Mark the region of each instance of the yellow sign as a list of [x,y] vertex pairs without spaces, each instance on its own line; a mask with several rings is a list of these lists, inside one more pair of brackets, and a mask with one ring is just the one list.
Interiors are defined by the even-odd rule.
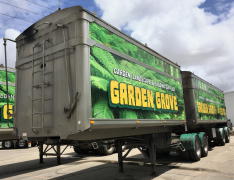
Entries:
[[[10,120],[11,119],[13,119],[11,118],[13,117],[7,114],[7,105],[5,105],[1,108],[3,108],[3,119],[9,119],[6,117],[8,116]],[[12,114],[13,114],[13,105],[9,104],[9,113]]]
[[178,110],[177,101],[177,97],[172,95],[167,94],[158,92],[155,92],[155,97],[153,91],[145,88],[141,88],[130,84],[122,83],[117,82],[119,81],[112,80],[109,85],[108,91],[109,93],[109,100],[110,106],[114,107],[118,106],[121,108],[126,107],[124,108],[140,109],[140,108],[144,110],[153,110],[155,109],[159,111],[170,111],[177,112]]
[[217,108],[217,109],[216,111],[216,106],[214,105],[212,105],[200,102],[197,102],[198,112],[198,113],[209,114],[213,115],[215,114],[219,114],[224,116],[225,114],[225,109],[223,108]]

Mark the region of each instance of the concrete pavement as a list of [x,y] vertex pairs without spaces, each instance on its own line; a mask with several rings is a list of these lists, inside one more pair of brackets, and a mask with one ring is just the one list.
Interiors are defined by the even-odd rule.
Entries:
[[[124,162],[124,173],[118,173],[117,153],[109,156],[101,156],[96,153],[90,153],[87,155],[77,155],[73,150],[73,148],[68,148],[62,156],[61,161],[62,165],[56,166],[56,157],[44,157],[44,164],[39,164],[39,155],[37,147],[25,149],[12,149],[10,150],[0,149],[0,179],[59,179],[66,179],[71,180],[75,179],[86,180],[111,180],[109,179],[118,180],[151,180],[155,179],[162,180],[191,180],[189,179],[197,180],[202,179],[213,180],[234,179],[234,136],[231,137],[231,142],[223,146],[211,146],[208,157],[202,158],[199,162],[185,161],[182,157],[175,153],[170,153],[169,157],[162,158],[157,160],[156,169],[157,167],[157,176],[155,177],[150,176],[151,170],[149,164],[147,164],[136,162]],[[128,157],[142,159],[143,157],[136,148],[129,155]]]

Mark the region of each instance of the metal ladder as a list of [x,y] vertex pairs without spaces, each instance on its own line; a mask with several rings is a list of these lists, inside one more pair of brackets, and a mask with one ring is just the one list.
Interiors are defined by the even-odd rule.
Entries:
[[[33,50],[32,67],[32,100],[31,98],[32,104],[32,118],[31,127],[33,132],[37,134],[39,132],[36,130],[35,132],[34,129],[41,129],[44,130],[44,100],[45,102],[44,94],[44,90],[45,86],[49,86],[50,84],[49,82],[45,84],[45,42],[49,42],[53,40],[52,39],[48,39],[43,41],[43,45],[38,43],[33,46]],[[68,75],[70,71],[66,55],[66,51],[67,49],[71,49],[75,50],[75,46],[68,47],[66,46],[65,29],[65,25],[61,24],[62,23],[57,22],[56,25],[59,28],[63,28],[63,31],[64,49],[54,52],[47,54],[47,56],[64,50],[65,61],[66,67],[66,76],[67,82],[68,94],[69,108],[65,108],[64,106],[64,113],[67,113],[67,116],[65,116],[69,119],[71,115],[72,111],[75,106],[78,96],[79,92],[76,92],[75,97],[73,103],[71,103],[70,96],[70,90],[71,88],[69,82],[69,75]],[[42,62],[43,69],[38,71],[34,71],[34,61],[38,59],[39,58],[35,59],[34,56],[34,48],[35,48],[42,45],[43,47],[43,64]],[[40,112],[34,112],[33,107],[33,102],[37,100],[41,100],[42,104],[42,111]],[[34,127],[33,122],[33,116],[36,114],[41,114],[41,125],[38,127]],[[38,73],[41,72],[42,72],[42,83],[35,85],[34,84],[34,74]],[[42,96],[37,98],[34,98],[33,88],[37,88],[41,87],[42,87]],[[44,23],[41,24],[51,24],[48,22]],[[49,133],[49,129],[44,132]]]
[[[44,100],[45,102],[44,92],[45,86],[49,86],[51,84],[48,82],[49,83],[45,83],[45,42],[50,42],[50,39],[48,39],[43,41],[43,44],[41,44],[38,43],[33,46],[33,51],[32,68],[32,97],[31,101],[32,109],[32,119],[31,126],[32,130],[34,133],[38,133],[38,130],[34,131],[34,129],[40,129],[44,130]],[[43,56],[42,69],[37,71],[34,71],[34,63],[35,59],[34,58],[34,48],[39,47],[41,45],[43,46]],[[36,100],[41,100],[42,106],[42,111],[40,112],[34,112],[33,105],[34,101],[38,101]],[[33,119],[35,114],[41,114],[41,126],[35,127],[34,128],[33,121],[34,123]],[[34,85],[34,75],[37,73],[39,73],[42,72],[42,83]],[[34,98],[34,88],[40,88],[38,87],[42,87],[42,96],[37,98]],[[47,132],[48,134],[48,131]]]

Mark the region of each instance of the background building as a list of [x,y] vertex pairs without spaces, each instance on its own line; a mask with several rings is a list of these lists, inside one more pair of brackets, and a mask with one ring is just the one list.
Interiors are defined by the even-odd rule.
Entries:
[[227,118],[230,119],[231,119],[233,125],[234,123],[234,91],[232,91],[224,93],[224,96],[226,108]]

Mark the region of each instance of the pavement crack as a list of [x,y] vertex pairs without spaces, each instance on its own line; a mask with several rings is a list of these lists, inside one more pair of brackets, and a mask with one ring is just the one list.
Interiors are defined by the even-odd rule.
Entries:
[[[183,167],[179,165],[175,165],[160,163],[161,164],[156,164],[156,167],[161,167],[163,166],[168,167],[172,169],[179,169],[195,171],[201,172],[199,171],[215,172],[219,173],[220,171],[212,169],[206,168],[194,167],[196,168],[184,167]],[[89,162],[98,162],[110,164],[118,164],[118,161],[110,160],[86,160],[82,162],[75,162],[67,164],[68,165],[81,164]],[[127,161],[123,161],[123,164],[128,165],[135,165],[139,166],[139,163],[141,162]],[[142,166],[149,167],[150,167],[152,166],[148,163],[146,163]]]
[[175,166],[169,166],[167,167],[172,167],[174,169],[191,170],[192,171],[200,171],[215,172],[220,173],[220,171],[212,169],[204,168],[191,168],[187,167]]
[[[61,179],[59,180],[66,179],[69,177],[73,177],[78,175],[87,174],[86,170],[85,172],[79,173],[78,172],[72,173],[68,175],[65,176],[67,177],[56,177],[56,180]],[[98,171],[102,169],[105,169],[105,167],[101,167],[103,168],[98,168],[94,170],[91,171],[93,172]],[[88,171],[88,170],[87,169],[87,171]]]

